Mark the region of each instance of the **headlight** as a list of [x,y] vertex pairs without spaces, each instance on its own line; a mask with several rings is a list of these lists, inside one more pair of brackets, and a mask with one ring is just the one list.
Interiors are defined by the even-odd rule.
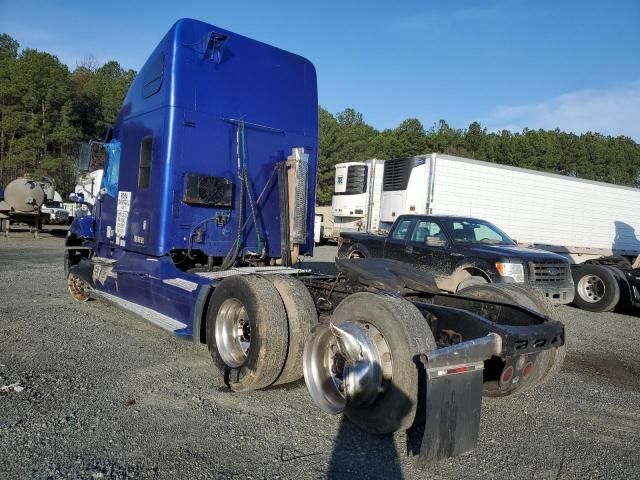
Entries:
[[523,265],[519,263],[496,262],[496,268],[499,273],[502,277],[507,277],[511,278],[514,282],[518,283],[522,283],[525,281]]

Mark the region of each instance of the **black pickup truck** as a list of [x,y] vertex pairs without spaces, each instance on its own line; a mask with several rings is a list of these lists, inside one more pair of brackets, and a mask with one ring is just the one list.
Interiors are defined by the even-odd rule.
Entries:
[[475,218],[444,216],[403,215],[397,218],[387,235],[360,233],[340,233],[339,243],[338,258],[388,258],[408,263],[435,276],[439,287],[444,291],[455,292],[468,286],[485,283],[519,283],[538,290],[555,304],[566,304],[572,302],[574,297],[574,286],[569,261],[562,256],[539,249],[520,247],[507,235],[489,222]]

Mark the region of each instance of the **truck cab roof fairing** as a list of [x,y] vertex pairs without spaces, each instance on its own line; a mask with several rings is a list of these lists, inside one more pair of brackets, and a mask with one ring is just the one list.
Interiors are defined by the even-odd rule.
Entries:
[[[299,56],[197,20],[183,19],[176,22],[154,50],[130,87],[113,129],[115,137],[122,142],[121,190],[132,190],[129,240],[125,239],[125,249],[158,256],[177,248],[186,248],[191,226],[219,214],[218,209],[184,203],[184,177],[188,173],[221,177],[236,182],[238,177],[234,133],[239,121],[246,124],[247,168],[256,197],[266,183],[275,162],[285,160],[293,147],[305,147],[309,155],[308,204],[314,204],[317,158],[317,91],[315,69],[309,61]],[[280,239],[279,230],[272,220],[279,218],[278,199],[274,188],[265,198],[261,214],[261,233],[269,238],[269,256],[278,256]],[[196,247],[211,256],[225,255],[236,227],[233,207],[227,230],[206,224],[204,241]],[[138,191],[139,162],[141,139],[153,137],[149,189]],[[247,250],[255,246],[255,235],[250,227],[245,231]],[[313,241],[310,235],[302,251],[312,252]],[[306,231],[313,232],[313,215]],[[133,235],[145,241],[139,244],[133,242]]]

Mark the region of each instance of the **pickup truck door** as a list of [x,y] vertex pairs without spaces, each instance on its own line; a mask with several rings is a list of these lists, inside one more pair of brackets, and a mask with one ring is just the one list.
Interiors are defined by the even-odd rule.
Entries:
[[408,217],[406,218],[401,218],[395,223],[386,240],[384,248],[383,258],[391,259],[405,262],[409,261],[407,249],[408,249],[407,242],[411,235],[416,222],[415,218]]
[[458,257],[454,256],[447,237],[443,229],[436,221],[429,219],[422,219],[417,222],[410,238],[407,244],[407,252],[406,261],[416,265],[423,265],[429,268],[427,269],[436,276],[448,276],[452,274],[454,265]]

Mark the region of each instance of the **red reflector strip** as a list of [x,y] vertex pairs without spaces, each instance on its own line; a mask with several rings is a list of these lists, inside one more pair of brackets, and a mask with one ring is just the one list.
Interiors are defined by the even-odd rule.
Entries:
[[483,370],[485,364],[481,363],[477,363],[473,364],[468,364],[452,366],[451,368],[435,368],[429,369],[430,375],[435,375],[439,377],[450,375],[467,373],[472,372],[479,370]]
[[446,373],[447,375],[452,374],[460,373],[464,373],[468,371],[468,369],[466,366],[463,366],[455,368],[451,369],[448,369]]

